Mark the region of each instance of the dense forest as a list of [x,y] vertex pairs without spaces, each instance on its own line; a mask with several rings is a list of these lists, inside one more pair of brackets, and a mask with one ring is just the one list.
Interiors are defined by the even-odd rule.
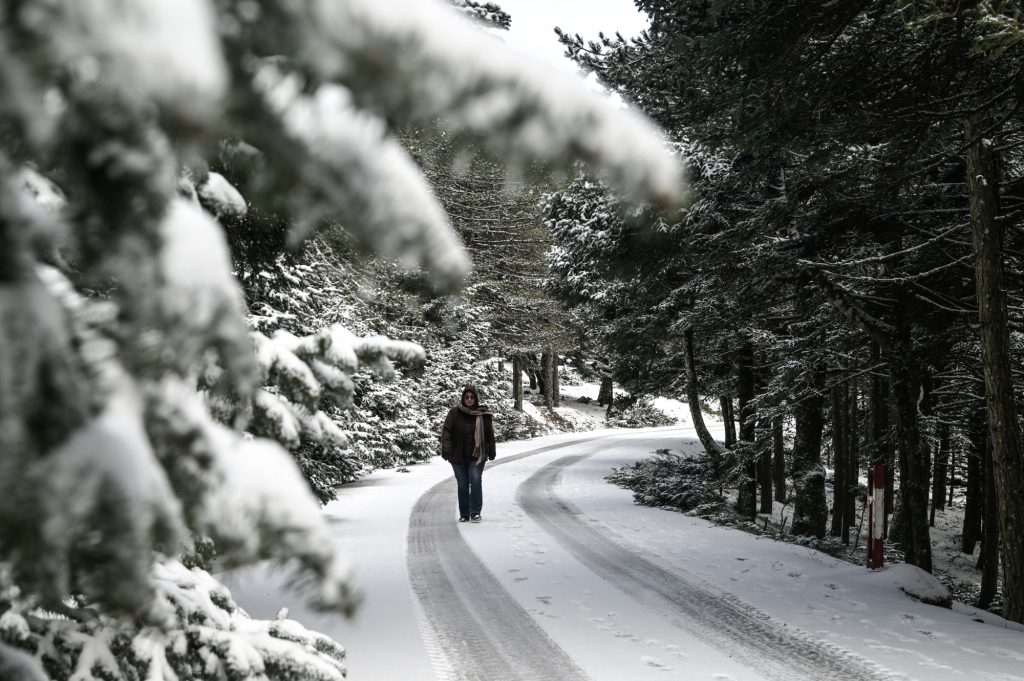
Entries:
[[[961,545],[968,554],[981,542],[982,604],[991,603],[1001,578],[1006,618],[1024,621],[1024,460],[1020,440],[1022,289],[1021,270],[1022,128],[1020,7],[1017,3],[762,3],[636,2],[651,19],[649,31],[634,40],[559,34],[569,54],[617,93],[657,120],[687,159],[696,201],[680,220],[654,219],[628,207],[585,175],[545,200],[546,219],[555,236],[553,291],[589,318],[609,356],[612,375],[631,390],[688,392],[695,421],[700,421],[699,396],[713,397],[728,421],[724,444],[701,433],[711,464],[738,487],[736,510],[749,518],[794,494],[793,533],[848,538],[866,469],[885,463],[888,538],[912,564],[931,571],[930,520],[961,492],[967,505]],[[835,504],[826,504],[825,463],[834,471]]]

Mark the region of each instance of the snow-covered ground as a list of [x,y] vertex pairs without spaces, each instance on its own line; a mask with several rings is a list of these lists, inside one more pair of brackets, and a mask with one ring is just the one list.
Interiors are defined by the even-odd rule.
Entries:
[[[898,587],[918,576],[906,565],[875,573],[798,546],[783,544],[680,514],[634,505],[631,494],[602,480],[612,467],[636,461],[660,446],[678,450],[694,447],[692,429],[680,428],[572,433],[498,445],[498,461],[485,474],[484,523],[455,524],[450,468],[439,459],[401,471],[381,471],[344,489],[325,510],[344,549],[349,552],[366,599],[360,615],[350,621],[309,612],[277,576],[258,569],[226,576],[237,601],[255,617],[272,617],[285,605],[294,619],[334,637],[349,649],[349,678],[359,680],[470,678],[458,661],[472,655],[476,632],[445,624],[445,601],[423,606],[430,580],[410,581],[410,537],[438,535],[438,547],[472,552],[444,558],[483,566],[491,593],[474,592],[471,584],[456,581],[457,598],[475,608],[481,630],[493,626],[514,640],[523,625],[501,629],[524,611],[539,634],[572,661],[571,678],[717,680],[813,678],[804,666],[847,664],[856,672],[830,671],[829,678],[884,678],[932,680],[1024,681],[1024,628],[958,604],[949,611],[910,600]],[[431,495],[442,510],[441,526],[430,528],[409,514]],[[699,606],[659,593],[663,586],[705,601]],[[533,678],[525,673],[512,678],[488,677],[494,681]],[[440,542],[446,532],[458,543]],[[447,570],[439,559],[436,573]]]

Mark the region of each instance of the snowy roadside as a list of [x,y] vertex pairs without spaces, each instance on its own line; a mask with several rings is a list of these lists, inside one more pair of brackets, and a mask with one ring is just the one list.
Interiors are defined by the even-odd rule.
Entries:
[[[952,611],[916,602],[900,591],[900,584],[914,580],[916,568],[900,565],[875,573],[804,547],[778,542],[688,516],[633,504],[631,493],[603,481],[613,466],[628,464],[657,447],[677,446],[683,432],[619,432],[610,443],[602,443],[593,456],[567,469],[557,491],[581,510],[588,521],[659,565],[703,581],[812,636],[874,662],[901,678],[934,680],[975,679],[1007,681],[1024,680],[1024,628],[958,604]],[[567,449],[511,464],[492,472],[488,504],[494,521],[465,534],[474,550],[515,597],[594,678],[761,679],[753,670],[725,668],[718,656],[598,580],[520,511],[514,501],[516,484],[541,465],[566,454]]]
[[[406,573],[406,542],[410,512],[420,496],[435,484],[452,476],[451,467],[438,457],[428,462],[409,466],[405,469],[380,470],[357,482],[341,486],[337,499],[324,508],[336,540],[353,565],[356,581],[365,598],[362,607],[352,620],[311,610],[303,602],[303,596],[288,589],[284,572],[264,565],[220,574],[218,578],[229,588],[237,603],[253,617],[272,619],[282,607],[287,607],[291,618],[338,641],[348,650],[347,663],[350,678],[363,680],[430,679],[431,655],[421,638],[419,616]],[[540,447],[591,437],[597,433],[563,433],[536,439],[498,444],[498,459]],[[485,475],[485,498],[489,509],[495,485],[491,480],[496,468]]]

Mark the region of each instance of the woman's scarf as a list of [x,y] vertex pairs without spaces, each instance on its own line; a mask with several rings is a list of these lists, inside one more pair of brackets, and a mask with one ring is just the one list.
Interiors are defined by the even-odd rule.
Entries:
[[482,405],[475,409],[471,409],[460,403],[458,407],[461,412],[475,417],[474,440],[473,458],[477,461],[479,465],[483,465],[486,459],[486,455],[483,449],[483,445],[485,437],[484,430],[483,415],[492,415],[487,406]]

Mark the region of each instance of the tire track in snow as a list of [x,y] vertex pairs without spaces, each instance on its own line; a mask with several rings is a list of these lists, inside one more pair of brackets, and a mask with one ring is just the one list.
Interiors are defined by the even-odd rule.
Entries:
[[[435,663],[435,673],[445,681],[590,681],[588,677],[509,594],[472,551],[462,536],[454,517],[455,491],[453,481],[449,479],[435,485],[418,500],[411,511],[407,544],[407,563],[411,587],[422,611],[423,636],[428,655]],[[591,437],[534,449],[491,463],[491,467],[555,449],[576,445],[597,438]]]
[[521,484],[517,492],[517,502],[530,517],[578,560],[598,575],[652,611],[668,617],[675,626],[773,681],[881,681],[895,678],[874,664],[837,647],[814,639],[797,629],[773,619],[733,596],[695,578],[687,578],[663,568],[620,544],[585,521],[579,507],[556,495],[555,488],[565,468],[593,455],[589,453],[563,457],[540,469]]

